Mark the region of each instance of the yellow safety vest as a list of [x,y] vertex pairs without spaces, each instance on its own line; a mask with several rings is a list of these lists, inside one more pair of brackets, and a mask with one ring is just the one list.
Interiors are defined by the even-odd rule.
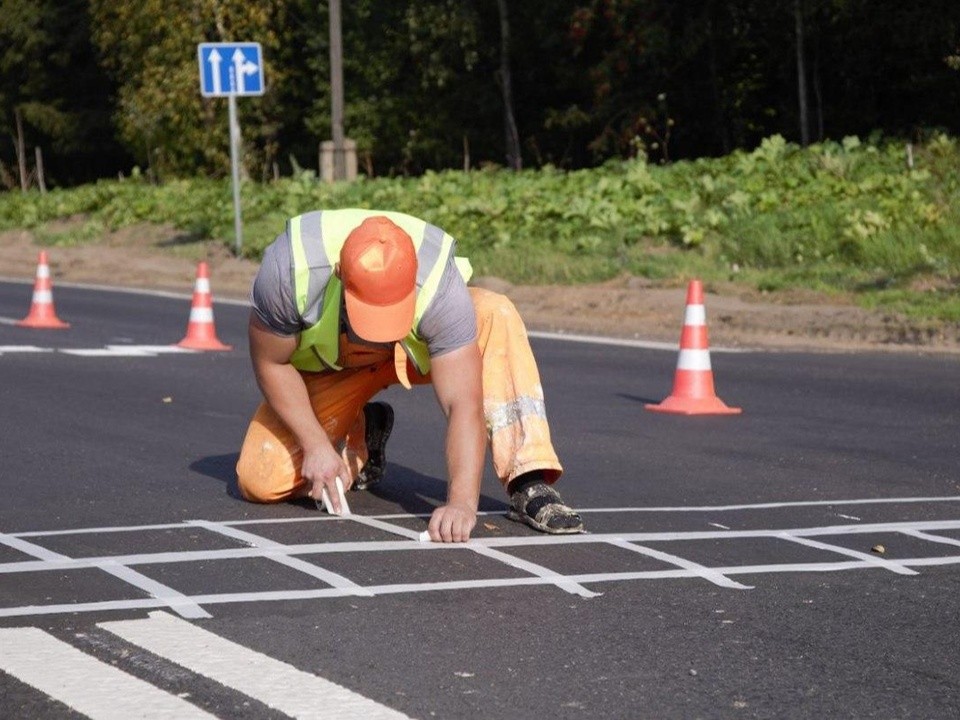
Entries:
[[[306,328],[301,332],[298,347],[290,358],[291,364],[303,371],[339,370],[340,311],[343,292],[342,282],[333,272],[348,234],[370,216],[386,216],[412,238],[417,253],[416,306],[413,327],[401,345],[420,373],[425,375],[431,369],[427,345],[417,334],[421,318],[437,291],[444,268],[455,247],[455,240],[439,228],[414,217],[402,213],[356,209],[343,209],[311,212],[290,219],[287,224],[287,233],[291,243],[293,262],[293,284],[298,312]],[[467,258],[455,257],[456,264],[465,281],[469,279],[472,269]]]

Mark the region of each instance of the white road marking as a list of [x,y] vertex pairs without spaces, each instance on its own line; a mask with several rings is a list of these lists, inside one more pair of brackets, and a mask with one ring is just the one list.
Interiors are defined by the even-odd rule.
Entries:
[[[309,518],[314,522],[355,522],[403,536],[403,540],[330,542],[284,545],[234,527],[253,524],[269,525],[306,519],[245,520],[211,523],[204,520],[143,526],[24,532],[0,536],[2,543],[29,554],[38,559],[0,563],[0,574],[59,571],[95,568],[110,572],[156,597],[107,600],[97,602],[0,608],[0,617],[7,617],[116,610],[169,608],[183,614],[186,607],[205,614],[204,605],[231,603],[309,599],[487,587],[514,587],[551,584],[581,595],[592,594],[582,584],[637,579],[674,578],[700,578],[721,586],[739,589],[750,588],[726,577],[733,574],[775,572],[818,572],[878,568],[905,575],[917,574],[912,567],[960,564],[960,556],[921,558],[893,561],[810,539],[823,536],[876,533],[902,533],[927,540],[927,533],[960,529],[960,520],[937,520],[764,529],[582,534],[565,536],[537,535],[475,538],[467,543],[422,543],[416,530],[385,522],[385,518],[416,518],[420,515],[397,514],[341,518],[322,515]],[[414,551],[461,552],[467,550],[533,573],[534,577],[364,586],[295,557],[308,554]],[[151,587],[152,581],[130,569],[136,565],[226,560],[264,557],[325,581],[333,587],[308,590],[283,590],[248,593],[212,593],[189,596],[164,594],[163,586]],[[125,532],[198,527],[243,541],[248,547],[70,558],[30,543],[25,538],[103,532]],[[648,545],[668,541],[724,540],[733,538],[785,540],[853,558],[847,561],[777,564],[728,568],[708,567],[671,553],[665,553]],[[496,550],[500,548],[612,543],[675,564],[678,568],[651,572],[565,575]],[[957,502],[958,497],[828,501],[805,504]],[[935,542],[960,545],[938,536],[929,536]],[[764,503],[756,508],[781,507],[782,503]]]
[[745,590],[753,589],[753,586],[748,586],[731,580],[717,571],[692,561],[670,554],[640,545],[620,540],[613,540],[608,543],[685,569],[710,582],[722,587]]
[[[529,337],[542,339],[626,347],[642,349],[663,350],[678,352],[679,344],[675,343],[634,339],[625,339],[600,336],[583,335],[538,331],[527,331]],[[740,348],[711,347],[711,352],[729,353],[762,352],[762,349]]]
[[[560,588],[568,592],[587,598],[598,597],[600,593],[593,592],[575,583],[570,582],[562,575],[539,565],[520,559],[503,552],[484,547],[474,542],[455,544],[447,544],[448,547],[465,547],[480,555],[497,560],[512,567],[526,571],[543,578],[555,578],[555,584]],[[422,543],[422,533],[378,520],[363,516],[351,515],[350,519],[362,524],[406,537]]]
[[942,536],[935,535],[916,530],[907,529],[899,531],[900,533],[923,540],[937,543],[955,546],[960,546],[960,540]]
[[108,345],[104,348],[80,349],[59,349],[60,353],[74,356],[87,357],[152,357],[162,354],[194,354],[193,350],[171,345]]
[[12,353],[36,353],[51,352],[54,350],[50,348],[45,348],[29,345],[15,346],[9,345],[7,346],[0,346],[0,355]]
[[886,560],[872,555],[847,548],[809,539],[804,537],[798,537],[791,533],[781,533],[778,537],[792,542],[810,547],[840,554],[859,559],[898,574],[907,575],[917,575],[918,573],[898,562]]
[[[112,558],[104,558],[93,566],[155,597],[164,605],[169,607],[185,617],[196,618],[210,618],[209,614],[183,594],[135,571]],[[21,539],[0,533],[0,543],[26,554],[37,558],[44,563],[54,563],[72,560],[65,556]]]
[[516,557],[495,549],[481,546],[472,548],[475,553],[495,560],[545,579],[552,579],[558,588],[585,598],[599,597],[602,593],[593,592],[576,583],[570,581],[567,577],[545,567]]
[[[556,585],[555,578],[532,577],[412,583],[366,586],[374,595],[531,586]],[[191,596],[192,600],[202,605],[308,600],[344,597],[355,594],[348,589],[326,588],[328,589],[208,594]],[[152,599],[123,600],[0,609],[0,618],[59,614],[153,609],[163,607],[165,603]],[[710,569],[721,575],[784,573],[810,573],[878,569],[876,562],[852,559],[847,561],[796,563],[716,567]],[[675,579],[702,579],[702,574],[681,568],[666,570],[566,575],[569,582],[584,584],[638,580]],[[905,567],[939,566],[960,564],[960,556],[916,558],[899,560],[899,564]]]
[[286,553],[284,545],[260,536],[216,523],[204,521],[192,521],[191,524],[228,537],[239,540],[255,548],[266,550],[264,557],[268,559],[318,579],[334,587],[352,589],[354,595],[372,597],[372,593],[354,582],[336,573],[291,556]]
[[407,716],[325,679],[228,640],[163,612],[155,612],[147,619],[99,623],[98,627],[108,631],[135,645],[253,698],[280,712],[295,718],[339,718],[343,720],[401,720]]
[[908,497],[841,500],[793,501],[760,503],[735,505],[697,506],[667,506],[590,508],[578,509],[579,513],[657,512],[716,512],[746,510],[776,509],[780,508],[860,505],[941,502],[960,502],[960,496],[932,496],[928,497]]
[[170,694],[89,655],[37,628],[0,628],[0,670],[43,692],[74,710],[94,720],[124,720],[135,717],[150,720],[188,720],[215,717],[180,698]]

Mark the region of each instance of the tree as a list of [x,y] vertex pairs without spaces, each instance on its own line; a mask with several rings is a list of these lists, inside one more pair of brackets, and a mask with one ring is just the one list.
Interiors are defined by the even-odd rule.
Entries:
[[49,174],[67,181],[90,177],[83,168],[98,170],[115,162],[118,154],[109,134],[102,131],[109,116],[108,106],[102,99],[112,90],[96,63],[89,40],[89,26],[85,0],[1,0],[0,5],[0,131],[13,137],[20,187],[25,190],[30,184],[28,145],[42,146],[48,151],[46,167]]
[[120,85],[115,121],[122,139],[138,159],[160,176],[189,174],[198,171],[214,175],[225,175],[229,168],[228,132],[224,100],[200,98],[196,44],[207,41],[259,41],[264,48],[266,93],[262,99],[249,98],[237,103],[245,138],[247,168],[263,177],[275,158],[279,111],[274,101],[292,69],[272,63],[278,46],[287,39],[280,34],[286,26],[286,3],[281,0],[264,0],[258,3],[235,0],[89,0],[94,21],[93,36],[105,64]]

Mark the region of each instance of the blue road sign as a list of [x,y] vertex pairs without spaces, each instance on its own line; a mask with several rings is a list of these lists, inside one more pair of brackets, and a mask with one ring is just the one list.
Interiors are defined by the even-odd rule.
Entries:
[[201,94],[205,97],[248,96],[262,95],[264,91],[264,79],[261,44],[250,42],[248,43],[202,43],[198,45],[198,56]]

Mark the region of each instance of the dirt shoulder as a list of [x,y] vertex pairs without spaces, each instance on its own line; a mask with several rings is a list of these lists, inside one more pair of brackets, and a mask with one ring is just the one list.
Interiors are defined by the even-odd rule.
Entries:
[[[733,285],[707,287],[706,307],[711,346],[835,352],[862,351],[945,353],[960,356],[960,328],[955,324],[927,325],[894,315],[827,301],[812,293],[786,293],[764,294]],[[191,293],[198,261],[206,260],[210,267],[214,299],[245,299],[258,265],[233,257],[220,242],[198,242],[167,226],[141,225],[112,233],[98,243],[47,247],[53,282],[103,284]],[[599,284],[576,286],[520,286],[493,277],[475,278],[474,284],[504,293],[515,302],[530,329],[565,333],[677,342],[683,319],[686,286],[667,287],[636,277],[623,277]],[[30,280],[35,276],[39,245],[35,236],[26,231],[0,232],[0,277]],[[57,233],[57,227],[47,227],[47,238]]]

